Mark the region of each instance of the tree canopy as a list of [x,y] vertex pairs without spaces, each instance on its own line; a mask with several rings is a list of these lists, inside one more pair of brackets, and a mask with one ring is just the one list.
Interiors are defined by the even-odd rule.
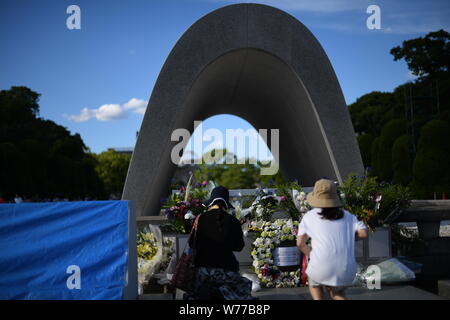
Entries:
[[446,147],[443,141],[450,141],[450,136],[445,136],[448,132],[444,129],[444,123],[450,125],[450,75],[449,71],[450,57],[450,36],[444,29],[435,32],[431,32],[424,37],[403,41],[402,46],[393,47],[390,52],[394,57],[395,61],[404,59],[412,73],[418,76],[416,80],[400,85],[391,92],[384,92],[374,91],[360,97],[353,104],[349,105],[349,109],[364,164],[370,170],[371,174],[377,176],[385,182],[393,182],[408,186],[414,191],[416,197],[431,197],[436,192],[437,198],[448,194],[448,188],[450,184],[449,173],[445,166],[441,164],[444,151]]
[[11,87],[10,89],[0,91],[0,190],[4,197],[12,198],[16,193],[29,198],[64,197],[70,198],[97,197],[103,195],[103,187],[95,172],[95,161],[82,140],[79,134],[72,134],[65,128],[51,121],[39,117],[39,94],[26,87]]
[[448,73],[450,68],[450,34],[442,29],[435,32],[430,32],[424,37],[403,41],[402,46],[398,46],[391,49],[390,53],[394,56],[395,61],[403,59],[407,62],[409,68],[413,74],[419,77],[431,77],[433,78],[443,73]]
[[[260,162],[253,163],[250,159],[242,159],[238,162],[237,156],[225,149],[219,150],[214,149],[204,154],[202,164],[199,165],[199,169],[196,173],[196,181],[211,180],[218,184],[226,187],[229,189],[244,189],[260,187],[269,187],[285,181],[280,171],[275,175],[260,175],[260,169],[262,165]],[[232,160],[233,164],[219,163],[212,163],[208,164],[209,160],[216,154],[217,151],[224,155],[224,159]]]
[[104,152],[103,152],[96,156],[97,164],[95,169],[105,188],[105,191],[110,195],[114,195],[119,196],[123,190],[126,177],[131,159],[131,155],[123,153],[118,153],[113,150],[109,150]]

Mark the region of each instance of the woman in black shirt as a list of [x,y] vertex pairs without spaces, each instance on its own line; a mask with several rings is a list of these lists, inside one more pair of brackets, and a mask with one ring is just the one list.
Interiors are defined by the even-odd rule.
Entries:
[[232,251],[241,251],[245,246],[241,226],[238,220],[226,211],[233,208],[229,201],[229,193],[227,189],[223,187],[216,187],[212,192],[210,198],[204,204],[207,210],[199,217],[196,234],[190,238],[189,244],[195,251],[195,266],[197,270],[196,287],[193,297],[202,300],[218,299],[235,300],[243,300],[254,299],[251,295],[251,290],[252,284],[250,280],[242,277],[239,273],[239,264]]

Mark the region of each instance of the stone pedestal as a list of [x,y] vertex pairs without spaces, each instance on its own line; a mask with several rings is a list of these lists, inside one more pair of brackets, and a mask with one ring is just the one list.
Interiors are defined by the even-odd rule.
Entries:
[[382,227],[374,229],[374,232],[369,232],[369,239],[360,240],[356,241],[355,246],[355,256],[358,262],[367,262],[380,260],[384,258],[389,258],[392,256],[391,247],[391,233],[389,227]]

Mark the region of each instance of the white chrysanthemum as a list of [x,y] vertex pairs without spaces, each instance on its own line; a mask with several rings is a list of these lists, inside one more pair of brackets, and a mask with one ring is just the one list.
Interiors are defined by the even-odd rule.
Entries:
[[256,209],[256,213],[258,217],[262,216],[262,215],[264,212],[264,210],[262,206],[258,205]]
[[188,220],[191,219],[195,219],[195,215],[192,213],[193,212],[189,210],[184,216],[184,219]]

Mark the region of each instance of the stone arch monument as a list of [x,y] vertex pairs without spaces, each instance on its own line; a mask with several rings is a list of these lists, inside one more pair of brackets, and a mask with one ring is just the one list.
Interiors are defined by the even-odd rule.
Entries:
[[238,4],[224,7],[208,14],[200,19],[187,30],[175,45],[163,66],[153,90],[141,127],[130,165],[122,198],[134,201],[138,215],[155,215],[159,213],[160,200],[165,194],[176,166],[171,162],[171,151],[176,142],[171,142],[171,133],[179,127],[193,131],[193,120],[203,120],[213,115],[227,113],[244,118],[256,128],[279,129],[279,165],[286,178],[299,180],[302,185],[312,186],[315,180],[325,176],[341,181],[350,173],[363,173],[363,166],[350,117],[341,89],[328,57],[315,37],[305,26],[289,14],[269,6],[254,4]]

